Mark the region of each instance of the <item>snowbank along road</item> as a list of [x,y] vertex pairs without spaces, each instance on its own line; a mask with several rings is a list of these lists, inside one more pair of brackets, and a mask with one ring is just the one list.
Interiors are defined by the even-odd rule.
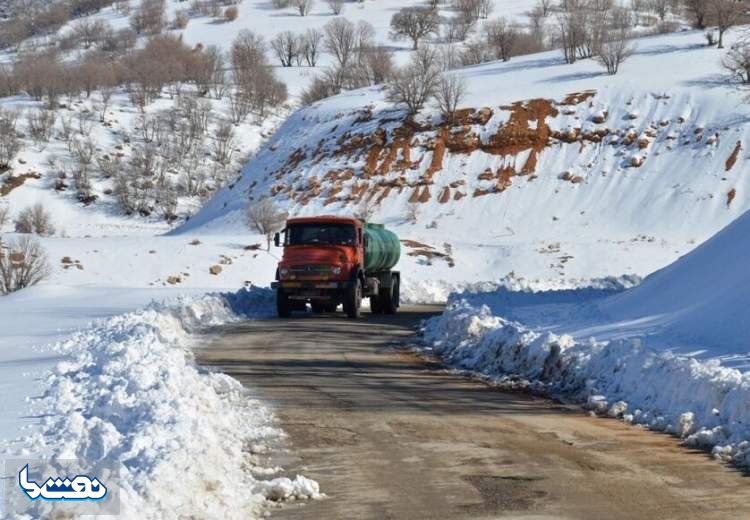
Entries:
[[633,427],[613,420],[593,418],[572,408],[522,394],[508,392],[442,370],[438,364],[413,356],[405,346],[418,339],[413,334],[418,322],[438,309],[413,306],[394,316],[370,316],[355,322],[336,316],[299,316],[291,320],[250,321],[225,327],[222,336],[197,353],[201,363],[220,367],[274,405],[293,452],[293,458],[281,462],[289,472],[297,470],[318,481],[329,498],[298,506],[286,506],[274,515],[279,518],[375,518],[414,519],[437,518],[548,518],[593,519],[700,517],[706,519],[750,518],[750,488],[741,473],[711,460],[706,454],[683,449],[674,438]]

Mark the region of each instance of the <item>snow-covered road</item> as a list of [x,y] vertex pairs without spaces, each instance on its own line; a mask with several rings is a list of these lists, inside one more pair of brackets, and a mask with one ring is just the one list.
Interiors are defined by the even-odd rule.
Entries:
[[290,320],[263,320],[235,323],[222,327],[223,336],[198,350],[199,362],[219,367],[251,388],[253,393],[273,406],[281,426],[289,435],[290,457],[281,462],[287,471],[301,470],[319,482],[328,499],[284,507],[275,518],[475,518],[480,517],[610,519],[696,517],[714,519],[750,517],[750,490],[740,473],[678,445],[677,439],[609,419],[594,418],[575,409],[519,393],[503,391],[444,370],[439,364],[420,359],[402,346],[414,341],[414,326],[437,308],[405,308],[397,316],[366,316],[356,323],[339,316],[302,315]]

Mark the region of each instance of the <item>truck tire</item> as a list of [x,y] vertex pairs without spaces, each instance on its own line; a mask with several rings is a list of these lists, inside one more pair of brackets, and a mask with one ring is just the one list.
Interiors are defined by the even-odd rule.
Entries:
[[400,305],[400,279],[394,275],[390,289],[381,293],[382,299],[382,308],[384,313],[390,315],[396,313],[397,309]]
[[348,318],[355,319],[359,318],[361,315],[360,309],[362,297],[362,286],[361,281],[358,278],[353,288],[347,290],[345,294],[343,303],[344,311]]
[[291,317],[291,303],[287,295],[280,289],[278,289],[276,301],[277,305],[277,313],[279,318],[287,318]]

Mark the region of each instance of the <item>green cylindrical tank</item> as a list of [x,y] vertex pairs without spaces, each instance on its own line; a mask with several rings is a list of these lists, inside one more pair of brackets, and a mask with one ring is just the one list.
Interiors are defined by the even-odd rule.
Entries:
[[381,224],[364,223],[364,230],[367,240],[365,251],[365,272],[367,273],[390,270],[396,265],[400,257],[400,242],[396,234],[388,230]]

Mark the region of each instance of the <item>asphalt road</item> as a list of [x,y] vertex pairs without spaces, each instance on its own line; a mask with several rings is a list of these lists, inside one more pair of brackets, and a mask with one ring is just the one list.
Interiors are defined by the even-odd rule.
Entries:
[[436,308],[404,308],[397,316],[367,316],[355,322],[341,316],[300,316],[294,319],[245,322],[222,330],[223,335],[198,353],[200,363],[219,366],[251,388],[253,393],[271,403],[289,437],[288,446],[295,457],[282,461],[288,474],[301,473],[318,481],[328,498],[303,504],[290,504],[273,513],[273,518],[306,519],[445,519],[480,518],[567,519],[668,519],[677,518],[726,519],[750,518],[750,481],[742,473],[718,463],[705,454],[682,448],[674,438],[640,429],[609,419],[595,418],[575,409],[519,393],[508,392],[443,371],[437,364],[417,357],[402,347],[414,340],[415,325]]

